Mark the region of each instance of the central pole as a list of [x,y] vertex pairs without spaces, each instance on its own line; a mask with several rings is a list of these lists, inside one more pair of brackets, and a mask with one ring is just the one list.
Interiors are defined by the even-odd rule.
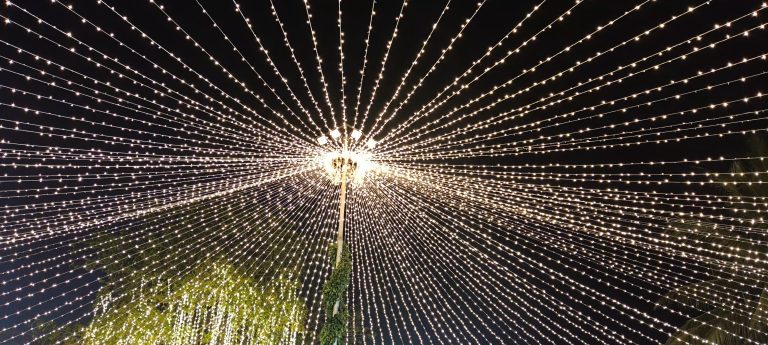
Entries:
[[[343,243],[344,229],[345,209],[348,169],[349,163],[349,158],[344,158],[341,169],[341,184],[340,189],[339,212],[338,226],[336,244],[337,249],[334,268],[335,270],[340,263],[342,257]],[[333,315],[337,315],[340,303],[340,300],[337,300],[334,305],[333,310]]]

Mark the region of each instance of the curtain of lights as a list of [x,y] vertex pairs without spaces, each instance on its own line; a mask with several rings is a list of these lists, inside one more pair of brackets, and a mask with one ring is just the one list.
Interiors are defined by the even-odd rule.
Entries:
[[343,237],[353,268],[342,308],[349,316],[340,343],[575,344],[757,344],[768,342],[768,199],[767,80],[766,2],[753,0],[509,1],[234,0],[34,1],[12,0],[0,12],[0,343],[179,344],[317,343],[326,320],[322,288],[333,271],[341,194],[339,158],[354,163],[346,188]]

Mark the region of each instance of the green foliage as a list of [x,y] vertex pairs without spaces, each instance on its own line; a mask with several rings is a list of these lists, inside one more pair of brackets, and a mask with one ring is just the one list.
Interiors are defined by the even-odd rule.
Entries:
[[[40,325],[35,329],[42,343],[91,344],[263,344],[291,342],[302,336],[306,314],[305,302],[297,296],[301,283],[296,279],[303,270],[303,254],[311,244],[290,222],[261,213],[241,211],[256,208],[249,202],[237,205],[219,202],[216,208],[205,202],[193,203],[165,211],[161,216],[155,215],[133,220],[120,231],[100,231],[83,245],[93,253],[83,264],[85,269],[103,274],[94,306],[94,317],[88,324],[62,327],[50,322]],[[237,252],[237,258],[225,258],[225,252]],[[248,241],[232,241],[238,238],[248,238]],[[216,248],[228,248],[217,252]]]
[[[322,295],[325,313],[329,315],[332,314],[332,310],[335,303],[342,300],[350,282],[352,266],[350,253],[346,246],[343,246],[342,255],[339,264],[335,267],[330,276],[324,285]],[[335,261],[336,245],[333,244],[330,251],[334,255],[332,255]]]
[[[320,341],[321,345],[330,345],[336,342],[341,343],[346,332],[349,314],[343,300],[351,278],[352,262],[351,255],[346,245],[342,245],[342,252],[341,259],[332,272],[329,278],[324,285],[322,295],[323,304],[326,315],[326,319],[320,332]],[[335,244],[330,247],[331,256],[335,261],[336,255],[336,246]],[[338,313],[333,316],[333,307],[338,301],[339,305]]]
[[299,285],[294,281],[280,277],[271,281],[267,286],[261,286],[230,264],[216,261],[201,265],[195,272],[176,284],[171,290],[166,291],[158,285],[142,293],[129,303],[107,308],[105,312],[97,316],[82,332],[82,344],[168,344],[172,343],[195,344],[240,344],[244,343],[261,344],[276,344],[290,339],[302,331],[305,313],[303,301],[295,295]]
[[339,312],[335,315],[328,315],[319,334],[319,341],[321,345],[331,345],[338,341],[338,343],[343,343],[343,338],[347,331],[347,325],[349,317],[349,313],[344,305],[340,305]]
[[[761,234],[690,220],[681,220],[671,225],[672,229],[664,235],[669,239],[696,247],[718,248],[714,251],[696,254],[709,256],[710,261],[720,262],[708,275],[709,279],[676,288],[670,291],[657,302],[659,306],[682,305],[699,315],[690,319],[667,341],[668,345],[709,343],[718,345],[747,344],[749,339],[753,343],[768,343],[768,278],[765,273],[768,267],[765,263],[748,259],[743,253],[766,253],[766,246],[759,241]],[[715,176],[729,195],[729,201],[738,202],[745,201],[744,197],[768,197],[768,185],[757,182],[755,176],[747,172],[768,171],[768,162],[761,159],[753,159],[734,163],[730,173]],[[768,157],[768,145],[761,137],[753,137],[750,142],[751,155],[757,157]],[[751,217],[758,218],[762,216],[752,211],[741,211],[740,218]],[[762,230],[768,231],[764,224],[758,223]]]

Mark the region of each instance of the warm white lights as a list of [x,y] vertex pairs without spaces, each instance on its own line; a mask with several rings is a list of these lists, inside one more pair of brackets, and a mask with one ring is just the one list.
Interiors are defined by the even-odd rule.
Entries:
[[[348,181],[358,183],[362,182],[365,174],[376,166],[372,161],[372,156],[369,151],[358,150],[363,148],[353,144],[353,142],[342,138],[343,134],[337,128],[329,133],[336,140],[342,139],[343,144],[341,148],[330,148],[332,151],[322,153],[318,159],[319,164],[334,183],[338,183],[342,180],[343,176],[347,176]],[[352,140],[356,141],[363,137],[363,133],[359,130],[353,128],[348,135]],[[368,139],[365,145],[369,150],[375,148],[375,141],[372,139]],[[327,137],[323,136],[317,140],[322,146],[328,143]],[[326,139],[321,142],[319,139]]]
[[[302,341],[315,344],[324,313],[320,287],[333,269],[326,252],[335,232],[343,182],[346,200],[344,238],[348,241],[354,268],[347,302],[350,332],[371,332],[371,343],[503,343],[630,344],[663,343],[672,335],[683,343],[707,343],[694,334],[678,333],[679,321],[702,315],[702,325],[744,344],[760,343],[743,337],[748,332],[768,339],[755,292],[767,293],[768,175],[765,141],[753,153],[741,148],[748,138],[768,135],[768,101],[765,2],[701,0],[678,6],[658,7],[653,0],[623,3],[607,16],[578,0],[560,4],[537,1],[487,26],[489,0],[445,1],[424,16],[407,1],[371,1],[362,6],[306,0],[295,8],[274,0],[225,3],[191,1],[191,9],[202,22],[155,0],[134,4],[152,14],[135,18],[120,0],[101,0],[83,8],[58,0],[40,6],[7,0],[0,40],[0,295],[0,344],[40,340],[32,325],[52,319],[58,328],[88,321],[111,307],[108,302],[146,293],[141,286],[105,294],[99,279],[153,272],[172,283],[180,280],[205,281],[205,275],[173,262],[193,252],[223,257],[257,277],[285,262],[297,268],[291,275],[300,282]],[[213,318],[199,319],[183,294],[179,296],[191,313],[175,315],[175,343],[196,343],[188,331],[202,324],[228,325],[228,311],[212,307]],[[653,307],[667,292],[698,283],[680,303]],[[122,256],[144,258],[139,267],[115,265]],[[701,307],[714,300],[733,318],[718,318],[720,311]],[[271,318],[281,314],[252,305],[248,312]],[[361,18],[356,34],[345,18]],[[302,243],[302,251],[282,250]],[[568,29],[587,22],[586,30]],[[125,317],[125,325],[141,324]]]
[[343,176],[346,176],[348,182],[352,182],[357,184],[362,183],[366,174],[377,166],[372,162],[370,153],[343,151],[328,152],[323,154],[319,162],[330,179],[336,184],[340,183]]

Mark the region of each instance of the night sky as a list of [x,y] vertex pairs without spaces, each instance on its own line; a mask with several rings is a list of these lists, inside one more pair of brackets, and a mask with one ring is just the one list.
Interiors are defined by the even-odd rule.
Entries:
[[[352,282],[347,294],[352,330],[364,330],[368,336],[347,336],[347,343],[395,343],[662,344],[689,319],[712,309],[673,304],[661,309],[655,303],[673,288],[729,274],[742,288],[725,288],[724,297],[763,288],[754,281],[765,281],[765,194],[732,194],[721,182],[763,184],[766,172],[754,164],[768,152],[750,152],[750,143],[766,136],[766,8],[762,1],[605,1],[407,1],[311,1],[289,0],[229,1],[71,1],[18,1],[1,6],[0,54],[0,345],[33,342],[32,327],[38,321],[85,324],[92,319],[95,297],[105,278],[104,270],[82,268],[85,261],[100,255],[92,243],[105,233],[119,236],[128,249],[144,235],[176,237],[186,245],[162,250],[161,261],[191,252],[220,254],[256,276],[251,264],[284,260],[302,268],[300,294],[310,312],[308,335],[321,327],[319,291],[333,268],[324,251],[336,237],[339,190],[316,160],[342,147],[329,130],[361,130],[364,140],[376,140],[376,147],[354,144],[353,151],[368,154],[375,168],[350,187],[344,236],[352,251]],[[164,213],[169,207],[192,208],[191,201],[204,204],[183,218],[206,230],[222,226],[224,213],[242,230],[203,242],[203,230],[173,231],[174,213]],[[677,239],[668,232],[683,220],[731,232],[698,238],[694,230]],[[282,222],[298,251],[267,250],[283,235],[257,229]],[[721,236],[751,249],[734,254],[714,241]],[[754,301],[745,296],[730,312],[746,314]],[[737,160],[744,164],[748,177],[728,175]],[[188,268],[180,265],[164,274],[183,276]],[[340,58],[339,18],[342,24],[344,60]],[[321,135],[332,144],[318,144]]]

